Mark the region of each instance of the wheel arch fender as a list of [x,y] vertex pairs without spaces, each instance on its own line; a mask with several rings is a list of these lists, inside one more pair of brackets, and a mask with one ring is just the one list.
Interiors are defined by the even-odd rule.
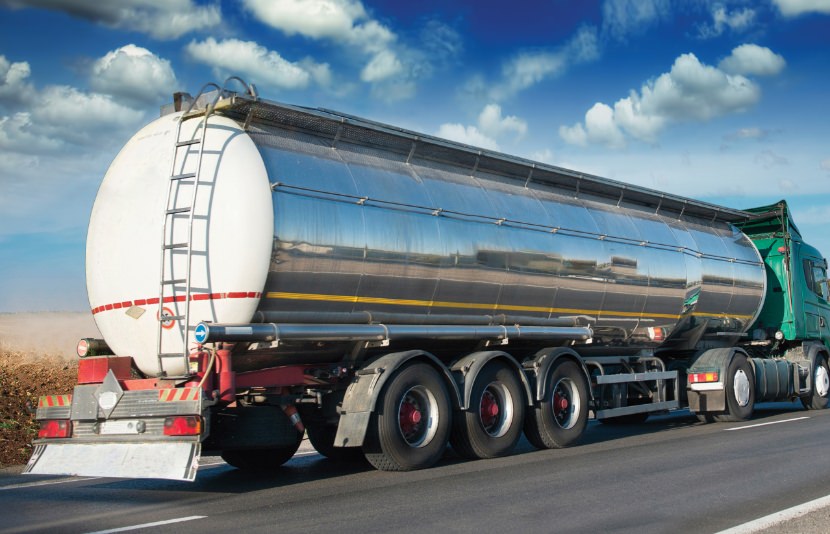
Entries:
[[811,371],[813,370],[819,357],[823,357],[830,364],[830,352],[824,344],[819,342],[806,342],[802,345],[807,358],[810,362],[811,367]]
[[460,405],[455,407],[463,411],[469,408],[476,378],[481,370],[489,363],[493,361],[504,361],[515,371],[520,378],[525,395],[525,402],[529,405],[533,404],[531,385],[529,380],[521,365],[508,353],[501,351],[478,351],[470,354],[460,359],[452,365],[451,370],[459,392],[461,392],[460,399]]
[[587,392],[590,403],[594,400],[593,392],[591,386],[590,374],[583,360],[577,352],[567,347],[556,347],[554,348],[547,348],[539,350],[535,355],[523,362],[523,367],[532,378],[533,385],[532,385],[535,395],[534,401],[541,401],[544,399],[550,384],[548,383],[550,374],[549,372],[552,366],[556,363],[563,360],[570,360],[577,364],[582,371],[588,385]]
[[819,342],[805,342],[803,345],[803,349],[810,366],[809,379],[810,389],[811,391],[815,388],[814,379],[817,363],[821,357],[830,365],[830,352],[824,344]]
[[[748,360],[754,376],[756,375],[755,362],[741,347],[724,347],[705,350],[695,357],[688,369],[687,376],[697,372],[701,372],[717,370],[720,388],[713,390],[711,386],[707,385],[705,390],[692,384],[687,384],[687,389],[689,396],[690,409],[695,412],[707,412],[722,411],[726,409],[726,402],[725,398],[727,374],[729,367],[736,355],[740,354]],[[701,401],[703,397],[707,398],[705,402]],[[754,385],[755,376],[752,381]]]
[[377,403],[384,386],[400,367],[412,361],[421,361],[436,369],[441,376],[449,393],[451,403],[454,408],[460,406],[461,400],[458,387],[449,369],[436,357],[428,352],[418,349],[386,354],[366,364],[356,372],[345,393],[340,412],[340,418],[334,442],[335,447],[353,447],[363,445],[371,416],[376,410]]

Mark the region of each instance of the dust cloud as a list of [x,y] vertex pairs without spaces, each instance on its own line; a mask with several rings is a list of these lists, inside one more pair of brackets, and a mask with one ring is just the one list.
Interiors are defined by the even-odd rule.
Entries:
[[90,312],[38,312],[36,313],[0,313],[0,349],[20,354],[25,358],[34,358],[44,356],[59,356],[68,360],[77,358],[76,351],[77,342],[82,338],[89,337],[97,338],[101,337]]

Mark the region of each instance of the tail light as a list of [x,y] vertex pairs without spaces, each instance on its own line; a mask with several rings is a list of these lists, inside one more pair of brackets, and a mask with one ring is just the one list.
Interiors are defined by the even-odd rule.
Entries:
[[688,383],[692,384],[701,383],[710,383],[719,381],[719,373],[716,371],[709,371],[705,372],[691,373],[688,376]]
[[648,334],[651,341],[657,342],[661,342],[665,340],[665,330],[661,327],[648,327]]
[[202,430],[202,421],[200,416],[171,416],[165,418],[164,425],[164,435],[169,436],[187,436],[200,435]]
[[38,433],[38,438],[69,438],[72,434],[72,425],[70,420],[44,420],[40,422],[40,427]]

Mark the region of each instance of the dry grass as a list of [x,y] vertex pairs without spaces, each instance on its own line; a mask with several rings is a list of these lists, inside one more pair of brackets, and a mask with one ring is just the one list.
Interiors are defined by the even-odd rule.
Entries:
[[37,428],[32,411],[41,395],[71,394],[77,379],[77,360],[68,360],[65,356],[12,349],[0,345],[0,467],[26,463],[31,453],[31,443],[37,433]]

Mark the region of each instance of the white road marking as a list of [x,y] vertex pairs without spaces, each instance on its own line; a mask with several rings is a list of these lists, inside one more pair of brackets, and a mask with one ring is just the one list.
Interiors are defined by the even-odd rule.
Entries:
[[179,518],[142,524],[123,527],[105,530],[97,531],[88,534],[107,534],[147,528],[188,521],[205,518],[208,516],[189,516],[187,517]]
[[58,480],[48,480],[17,484],[0,487],[0,491],[7,490],[28,488],[32,487],[45,486],[73,482],[93,480],[98,479],[103,477],[85,477],[81,478],[75,477],[70,478],[66,478]]
[[724,430],[729,431],[740,430],[771,425],[802,420],[811,418],[808,416],[804,416],[800,417],[778,421],[768,422],[755,424],[738,427],[727,428]]
[[814,511],[830,506],[830,495],[771,514],[757,519],[717,533],[715,534],[750,534],[807,514]]

